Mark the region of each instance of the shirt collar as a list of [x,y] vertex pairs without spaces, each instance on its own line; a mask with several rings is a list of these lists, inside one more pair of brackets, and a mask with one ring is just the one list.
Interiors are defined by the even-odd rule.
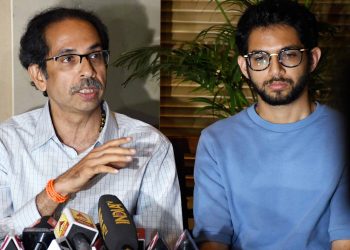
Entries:
[[56,135],[51,118],[49,106],[49,102],[48,100],[42,109],[42,110],[38,118],[37,123],[35,127],[34,136],[31,147],[30,147],[32,151],[40,147],[53,137],[56,136]]
[[113,139],[119,138],[118,124],[115,115],[115,113],[110,110],[109,106],[105,100],[103,103],[103,109],[105,110],[106,114],[106,120],[105,125],[101,132],[96,145],[97,146],[101,145]]
[[[42,110],[40,114],[35,128],[34,137],[32,144],[30,148],[32,151],[40,147],[46,143],[51,139],[58,139],[51,118],[49,105],[49,101],[47,101]],[[95,144],[95,147],[103,144],[110,140],[114,139],[119,137],[117,120],[116,119],[114,112],[111,111],[107,103],[108,102],[103,101],[103,107],[106,113],[106,120],[105,125],[100,134]]]

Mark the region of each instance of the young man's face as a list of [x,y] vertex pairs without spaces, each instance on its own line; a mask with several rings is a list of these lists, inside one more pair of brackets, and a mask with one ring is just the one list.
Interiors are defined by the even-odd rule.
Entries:
[[[86,57],[82,58],[81,63],[73,64],[69,63],[71,57],[65,57],[65,59],[59,60],[49,60],[46,62],[47,78],[41,79],[43,81],[37,81],[37,86],[42,91],[46,90],[49,98],[52,111],[73,112],[89,112],[95,110],[101,102],[105,87],[106,81],[106,67],[105,63],[92,63]],[[45,36],[49,51],[47,58],[70,54],[87,54],[102,50],[100,38],[95,28],[88,22],[77,19],[67,19],[49,25],[45,32]],[[96,84],[91,84],[92,80]],[[89,79],[90,83],[85,82]]]
[[[298,51],[294,50],[290,53],[286,50],[284,62],[289,63],[296,54],[300,54],[300,63],[294,67],[287,67],[281,64],[278,60],[278,55],[272,55],[270,58],[270,63],[267,68],[259,71],[252,70],[259,66],[261,58],[259,52],[262,51],[272,54],[277,54],[282,50],[289,49],[305,49],[299,38],[297,32],[294,28],[286,25],[274,25],[266,27],[260,27],[252,30],[248,40],[248,53],[257,53],[254,58],[255,62],[255,68],[251,62],[253,69],[248,66],[247,58],[240,56],[238,60],[243,74],[249,79],[258,93],[259,99],[271,105],[282,105],[291,103],[296,100],[301,96],[307,96],[307,78],[309,74],[317,65],[318,59],[309,61],[308,54],[310,51]],[[311,51],[312,55],[316,52],[317,54],[320,49],[316,48]],[[294,66],[293,62],[291,65]]]

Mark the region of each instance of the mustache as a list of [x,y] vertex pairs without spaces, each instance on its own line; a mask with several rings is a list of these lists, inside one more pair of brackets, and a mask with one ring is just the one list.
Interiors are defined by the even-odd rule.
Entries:
[[71,94],[74,94],[85,88],[89,88],[92,87],[98,89],[103,89],[103,86],[101,82],[95,79],[91,78],[84,78],[77,84],[72,87],[71,88]]
[[293,84],[295,82],[292,79],[280,77],[274,77],[270,79],[263,82],[264,87],[265,86],[271,84],[276,81],[283,82],[285,82],[289,84]]

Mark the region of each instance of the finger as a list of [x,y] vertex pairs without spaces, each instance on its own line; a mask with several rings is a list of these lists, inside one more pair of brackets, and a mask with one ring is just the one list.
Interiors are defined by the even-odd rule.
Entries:
[[89,153],[90,154],[86,157],[89,158],[98,158],[102,157],[106,155],[127,156],[133,156],[136,154],[136,150],[132,148],[125,148],[115,147],[113,148],[106,148],[105,150],[93,152]]
[[109,147],[119,147],[124,144],[128,143],[132,141],[132,138],[130,137],[121,137],[123,138],[114,139],[107,142],[101,146],[95,149],[103,150]]
[[108,154],[107,154],[104,154],[99,157],[88,159],[86,161],[86,163],[85,163],[87,167],[92,167],[100,165],[107,165],[111,163],[116,162],[128,163],[132,161],[133,157],[129,155]]
[[110,166],[114,168],[119,170],[120,169],[127,167],[130,163],[131,162],[114,162],[107,165]]
[[83,169],[77,173],[67,173],[56,178],[55,185],[55,190],[61,194],[65,195],[68,194],[79,192],[92,178],[99,174],[115,174],[119,172],[120,171],[116,168],[110,166],[104,165],[97,165],[99,166],[95,166],[92,168],[87,168]]
[[101,174],[106,173],[106,174],[110,173],[111,174],[115,174],[119,172],[119,169],[116,168],[112,166],[108,165],[99,165],[93,168],[93,175]]

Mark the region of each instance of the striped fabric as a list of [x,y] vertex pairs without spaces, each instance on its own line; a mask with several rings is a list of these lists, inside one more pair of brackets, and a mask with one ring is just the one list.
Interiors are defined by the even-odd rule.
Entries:
[[[65,206],[90,214],[98,223],[98,212],[97,205],[99,197],[104,194],[113,194],[119,198],[133,216],[137,227],[142,227],[146,229],[146,238],[148,239],[157,231],[172,245],[182,230],[182,221],[180,193],[172,146],[166,137],[150,125],[118,113],[111,112],[105,101],[104,106],[106,113],[106,123],[96,143],[84,152],[78,155],[75,150],[61,143],[55,134],[50,115],[48,102],[43,108],[34,110],[14,117],[0,125],[0,235],[2,239],[13,228],[19,235],[24,228],[33,224],[40,216],[35,203],[35,196],[43,190],[48,180],[56,177],[66,171],[83,158],[93,148],[113,139],[127,136],[131,136],[134,140],[125,146],[135,148],[137,152],[132,163],[127,168],[120,170],[116,175],[110,174],[96,176],[87,188],[75,194]],[[61,211],[56,211],[58,217]]]

